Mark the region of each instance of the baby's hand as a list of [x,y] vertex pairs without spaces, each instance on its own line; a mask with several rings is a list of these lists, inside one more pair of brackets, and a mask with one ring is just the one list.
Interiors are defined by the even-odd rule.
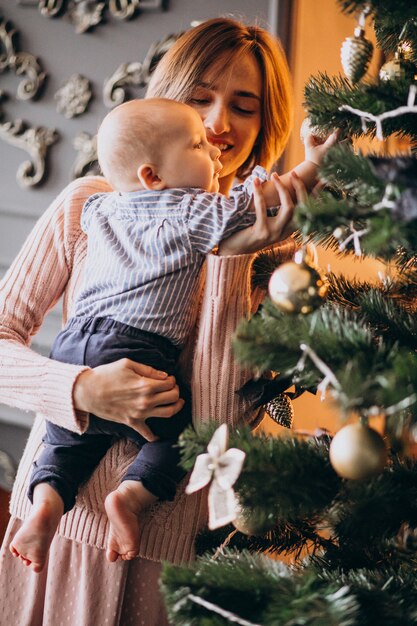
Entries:
[[327,136],[319,135],[311,126],[307,117],[302,124],[300,133],[305,149],[305,159],[313,163],[317,166],[320,166],[324,156],[329,149],[331,147],[338,141],[339,131],[337,130]]

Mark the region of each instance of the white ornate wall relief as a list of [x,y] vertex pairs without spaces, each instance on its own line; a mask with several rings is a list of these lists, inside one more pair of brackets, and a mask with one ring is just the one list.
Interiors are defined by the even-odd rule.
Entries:
[[22,51],[17,51],[16,47],[17,31],[10,22],[0,18],[0,73],[10,70],[16,74],[25,76],[18,86],[16,96],[20,100],[26,100],[35,98],[39,93],[44,82],[46,75],[43,71],[39,62],[32,54]]
[[55,94],[54,97],[57,103],[56,107],[57,111],[61,113],[68,119],[81,115],[85,112],[92,96],[92,93],[89,80],[80,74],[73,74],[62,86]]
[[139,15],[142,10],[153,9],[164,11],[168,9],[168,0],[105,0],[101,1],[95,0],[32,0],[20,0],[20,4],[37,4],[40,12],[44,17],[54,18],[68,15],[75,28],[76,33],[81,34],[86,32],[101,23],[107,14],[121,20],[126,20],[131,19]]
[[[57,141],[59,136],[57,130],[44,127],[32,127],[21,119],[6,120],[3,108],[0,112],[0,139],[27,152],[31,160],[26,161],[19,166],[16,177],[21,187],[30,187],[38,184],[43,180],[46,170],[46,160],[49,147]],[[46,75],[37,59],[30,53],[17,50],[17,31],[8,20],[0,19],[0,73],[11,70],[18,76],[24,76],[17,87],[16,99],[24,101],[37,98],[41,91]],[[2,104],[8,99],[8,94],[0,91],[0,100]]]
[[73,145],[77,152],[77,156],[72,167],[71,175],[73,179],[89,175],[100,175],[100,170],[97,159],[97,136],[83,131],[76,136],[73,141]]
[[32,159],[25,161],[19,166],[16,176],[19,183],[22,187],[30,187],[39,184],[44,178],[46,171],[46,161],[48,149],[53,144],[60,138],[57,130],[44,127],[29,127],[25,122],[20,119],[11,121],[7,121],[0,124],[0,138],[10,144],[27,152]]
[[103,88],[103,101],[108,108],[112,108],[128,99],[128,95],[125,89],[130,86],[140,88],[147,86],[153,70],[158,62],[179,36],[179,34],[170,34],[161,40],[153,43],[149,49],[143,62],[133,62],[121,64],[110,77],[105,80]]

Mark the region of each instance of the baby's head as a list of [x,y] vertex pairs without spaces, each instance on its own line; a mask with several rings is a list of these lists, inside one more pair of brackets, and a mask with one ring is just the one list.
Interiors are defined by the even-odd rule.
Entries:
[[103,175],[117,191],[133,191],[143,189],[159,190],[178,187],[195,187],[210,191],[218,191],[218,174],[221,168],[219,160],[220,150],[207,142],[206,132],[201,119],[196,111],[188,105],[171,100],[160,98],[129,101],[113,109],[104,119],[98,131],[97,142],[98,159]]

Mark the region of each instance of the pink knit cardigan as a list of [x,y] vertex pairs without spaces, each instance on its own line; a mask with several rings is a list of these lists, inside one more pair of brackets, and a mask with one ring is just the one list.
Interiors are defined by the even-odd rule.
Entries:
[[[36,411],[36,417],[19,468],[11,499],[11,515],[24,520],[31,508],[26,493],[33,460],[40,454],[46,419],[78,433],[84,432],[88,425],[88,414],[74,410],[72,396],[74,382],[85,367],[60,363],[41,356],[30,349],[31,340],[41,326],[47,313],[63,295],[63,323],[70,314],[75,295],[80,286],[86,250],[86,238],[80,227],[80,211],[89,195],[110,190],[105,180],[96,176],[73,181],[57,198],[38,222],[0,285],[0,402],[26,410]],[[250,284],[251,254],[224,258],[209,254],[202,275],[202,293],[198,329],[183,362],[192,363],[193,423],[200,424],[210,419],[235,425],[245,408],[235,393],[250,375],[234,363],[230,339],[239,319],[250,314],[258,304],[263,293],[251,294]],[[174,563],[184,563],[194,558],[194,539],[207,520],[207,495],[204,490],[187,497],[184,492],[186,477],[179,487],[175,502],[157,503],[144,519],[139,555],[154,560],[168,560]],[[75,508],[63,517],[58,532],[64,537],[100,548],[105,548],[108,524],[103,504],[107,493],[118,485],[137,450],[131,442],[122,439],[109,450],[88,482],[80,490]]]

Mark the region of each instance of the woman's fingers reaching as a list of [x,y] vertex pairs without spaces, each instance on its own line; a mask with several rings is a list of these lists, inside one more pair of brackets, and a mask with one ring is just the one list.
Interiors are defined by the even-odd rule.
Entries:
[[266,201],[262,189],[262,184],[259,178],[255,178],[253,182],[253,186],[254,204],[256,216],[256,222],[259,228],[261,229],[265,227],[267,223]]
[[280,179],[278,175],[274,173],[271,178],[279,198],[280,207],[276,216],[267,216],[267,203],[266,203],[262,184],[258,178],[254,180],[253,190],[254,208],[257,219],[253,225],[232,235],[221,242],[218,249],[219,255],[224,256],[242,254],[250,254],[258,251],[265,247],[273,245],[286,238],[293,232],[292,219],[294,211],[294,204],[289,191]]
[[291,183],[294,190],[297,204],[305,202],[308,196],[308,193],[303,181],[294,170],[291,173]]
[[275,238],[273,242],[272,240],[268,245],[275,243],[288,235],[288,226],[292,223],[292,219],[294,214],[294,203],[290,193],[286,186],[282,182],[277,173],[273,173],[271,177],[280,199],[280,207],[277,216],[273,218],[268,218],[274,220],[271,224],[273,229],[272,234]]

